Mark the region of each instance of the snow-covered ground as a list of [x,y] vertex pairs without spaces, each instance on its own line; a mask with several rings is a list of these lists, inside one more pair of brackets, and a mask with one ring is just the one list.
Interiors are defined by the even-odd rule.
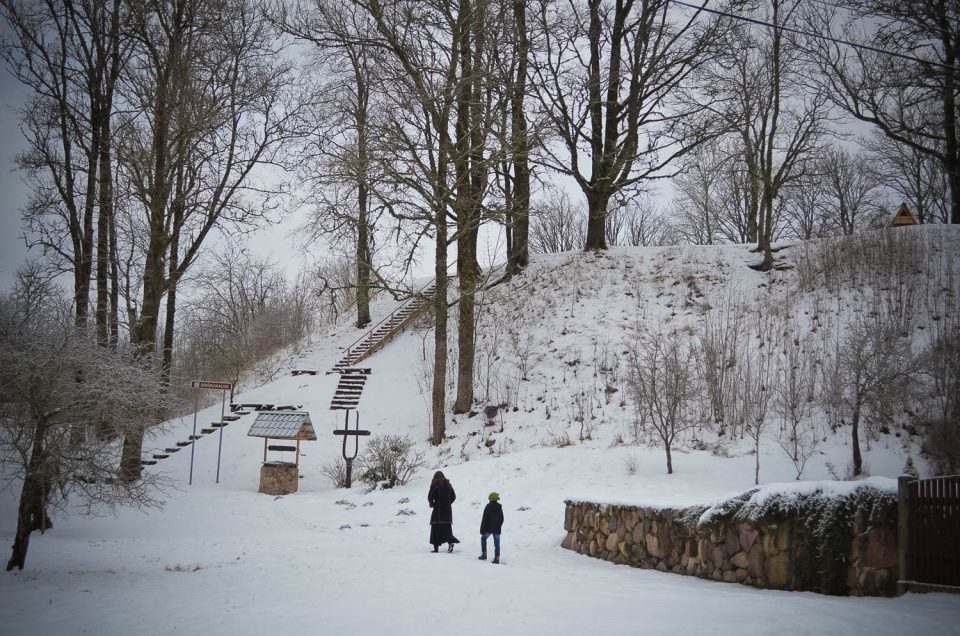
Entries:
[[[605,255],[561,255],[536,259],[527,275],[495,300],[494,316],[517,315],[484,328],[479,350],[493,371],[478,374],[478,397],[501,407],[493,426],[485,426],[483,414],[450,418],[446,443],[437,450],[428,446],[427,404],[420,392],[430,333],[409,329],[363,365],[373,369],[360,404],[360,426],[373,432],[411,435],[428,463],[408,485],[389,490],[334,489],[320,469],[340,454],[340,440],[331,431],[343,423],[328,407],[337,377],[288,374],[292,368],[328,369],[359,332],[347,325],[318,336],[259,385],[241,392],[234,401],[300,405],[310,413],[320,440],[302,445],[300,492],[277,498],[257,493],[263,440],[246,436],[253,414],[224,428],[219,484],[215,482],[219,436],[209,434],[195,444],[194,485],[188,486],[189,448],[151,467],[171,480],[162,511],[121,510],[116,516],[59,518],[53,531],[32,537],[25,571],[0,574],[0,634],[198,634],[585,634],[960,634],[960,596],[911,594],[895,599],[830,597],[809,593],[767,591],[609,564],[561,549],[565,498],[675,505],[711,503],[752,487],[755,461],[747,443],[700,439],[715,451],[675,450],[674,475],[666,475],[663,450],[630,444],[632,418],[616,357],[625,331],[638,320],[680,320],[697,312],[696,295],[737,285],[746,293],[794,294],[788,271],[763,276],[744,267],[757,258],[742,247],[615,250]],[[456,488],[454,531],[461,541],[454,553],[429,553],[428,478],[440,467]],[[478,561],[480,514],[491,490],[499,491],[504,509],[503,566]],[[864,454],[872,475],[894,477],[903,465],[911,441],[892,432],[871,441]],[[804,472],[804,479],[830,479],[828,464],[842,468],[849,460],[848,433],[841,429],[825,441]],[[776,443],[766,438],[761,447],[761,484],[793,481],[793,466]],[[146,444],[151,452],[190,435],[191,416],[174,422]],[[13,538],[18,490],[0,493],[0,536]],[[219,419],[220,402],[198,414],[198,427]],[[375,313],[381,317],[396,305],[393,301],[377,303]],[[525,364],[517,353],[529,342],[535,351]],[[507,332],[523,322],[524,341]],[[520,364],[525,366],[529,380],[520,380]],[[588,431],[577,419],[586,412]]]

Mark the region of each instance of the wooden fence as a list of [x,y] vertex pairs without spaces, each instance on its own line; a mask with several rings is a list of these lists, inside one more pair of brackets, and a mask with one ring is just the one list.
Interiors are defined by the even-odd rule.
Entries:
[[899,539],[901,592],[915,586],[960,586],[960,475],[922,480],[912,480],[907,477],[899,477],[900,502]]

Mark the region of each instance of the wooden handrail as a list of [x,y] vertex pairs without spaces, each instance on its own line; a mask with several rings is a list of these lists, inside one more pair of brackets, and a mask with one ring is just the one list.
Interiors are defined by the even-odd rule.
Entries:
[[[422,297],[424,290],[435,284],[436,278],[433,278],[419,290],[380,321],[365,331],[354,341],[344,349],[343,356],[349,356],[353,348],[363,341],[367,336],[378,328],[390,321],[394,315],[404,308],[417,297]],[[457,263],[455,262],[448,264],[447,270]]]

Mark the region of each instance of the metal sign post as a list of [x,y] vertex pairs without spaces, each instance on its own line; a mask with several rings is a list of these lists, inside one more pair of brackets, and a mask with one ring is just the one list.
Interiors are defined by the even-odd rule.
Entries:
[[[359,430],[359,413],[356,411],[355,424],[355,428],[351,430],[350,425],[350,409],[345,411],[345,422],[344,429],[338,429],[334,430],[334,435],[343,435],[342,454],[346,462],[346,488],[351,488],[352,484],[352,466],[353,460],[358,456],[359,442],[359,436],[368,436],[372,433],[368,430]],[[348,436],[352,436],[355,441],[355,447],[351,457],[347,455],[347,442]]]
[[[216,483],[219,483],[220,466],[222,445],[223,427],[225,411],[226,394],[229,390],[232,396],[233,384],[229,382],[215,381],[206,381],[196,380],[191,382],[191,387],[197,389],[210,389],[222,391],[222,397],[221,414],[216,475]],[[192,485],[192,481],[194,458],[194,448],[196,441],[196,423],[198,407],[197,400],[197,396],[195,393],[195,407],[193,421],[193,432],[191,438],[191,451],[189,481],[187,485]]]
[[194,451],[196,432],[197,411],[199,407],[198,402],[198,395],[195,391],[195,399],[194,404],[195,406],[193,418],[193,428],[190,446],[191,450],[190,459],[189,476],[188,485],[192,485],[193,468],[194,460]]

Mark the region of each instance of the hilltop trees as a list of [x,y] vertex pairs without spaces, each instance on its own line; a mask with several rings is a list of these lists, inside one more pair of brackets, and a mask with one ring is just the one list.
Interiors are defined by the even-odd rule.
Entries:
[[838,3],[810,6],[808,20],[813,31],[838,36],[836,40],[852,39],[863,47],[845,46],[826,39],[810,40],[809,45],[829,87],[829,95],[834,104],[854,118],[872,125],[887,138],[940,162],[951,197],[950,223],[960,223],[960,71],[960,6],[955,2],[928,2],[924,0],[846,0]]
[[703,110],[703,103],[693,97],[694,81],[717,37],[717,24],[697,10],[685,15],[672,12],[668,0],[630,0],[611,4],[602,0],[570,1],[542,0],[535,5],[536,27],[542,39],[530,66],[537,103],[551,123],[563,152],[548,144],[541,149],[544,164],[559,173],[572,177],[586,198],[588,212],[585,250],[606,249],[606,221],[610,202],[627,198],[643,181],[658,178],[671,162],[711,137],[710,129],[694,115]]

